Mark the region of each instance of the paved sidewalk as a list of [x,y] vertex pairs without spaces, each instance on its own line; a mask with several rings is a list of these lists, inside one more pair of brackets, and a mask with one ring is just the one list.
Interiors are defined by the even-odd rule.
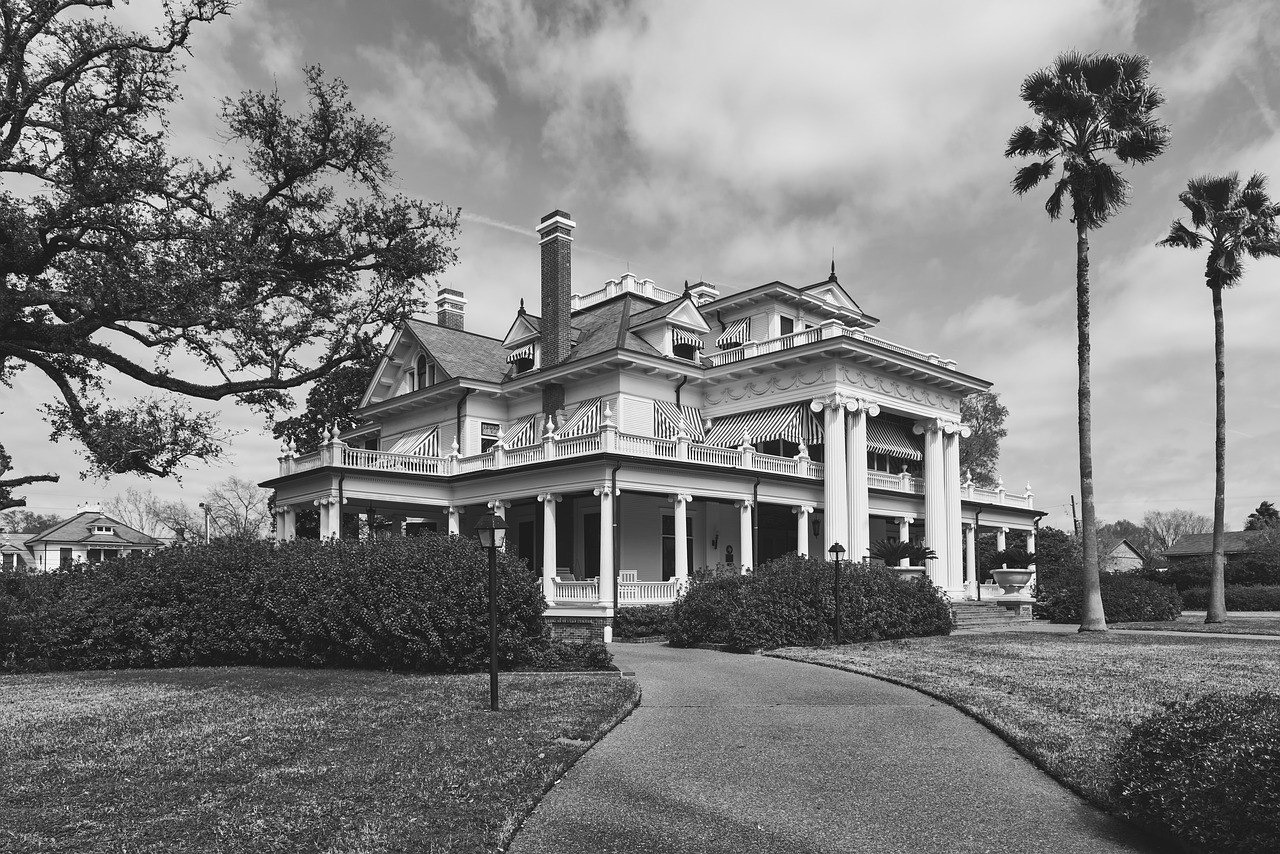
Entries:
[[1013,752],[1004,742],[965,715],[920,693],[854,674],[764,657],[651,645],[613,645],[617,666],[635,672],[644,694],[640,708],[582,758],[538,807],[515,838],[511,854],[559,854],[563,852],[695,854],[782,852],[789,854],[1021,852],[1112,854],[1119,852],[1157,852],[1127,826],[1091,808]]

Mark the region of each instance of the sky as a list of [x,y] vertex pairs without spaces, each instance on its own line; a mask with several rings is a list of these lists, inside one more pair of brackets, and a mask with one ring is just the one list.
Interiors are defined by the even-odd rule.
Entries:
[[[970,0],[726,2],[536,3],[523,0],[243,0],[231,17],[197,29],[180,83],[183,97],[170,114],[176,151],[235,159],[217,117],[219,98],[272,87],[301,108],[302,68],[314,63],[347,81],[358,110],[389,125],[395,136],[396,190],[462,208],[459,260],[437,283],[466,292],[468,330],[503,336],[520,297],[538,304],[537,221],[550,210],[564,209],[575,219],[574,290],[590,292],[628,269],[671,290],[704,278],[729,293],[775,280],[801,286],[825,279],[833,256],[841,282],[867,313],[882,319],[875,335],[957,361],[960,370],[989,380],[1010,412],[999,469],[1010,491],[1030,486],[1048,525],[1071,529],[1071,496],[1078,496],[1074,226],[1047,218],[1042,189],[1019,198],[1008,185],[1019,163],[1002,157],[1011,131],[1034,118],[1018,94],[1023,79],[1067,50],[1141,53],[1151,58],[1151,80],[1168,98],[1159,115],[1171,126],[1172,146],[1156,161],[1123,172],[1133,186],[1130,206],[1090,237],[1093,322],[1093,441],[1098,518],[1140,520],[1146,511],[1185,508],[1210,516],[1213,497],[1213,326],[1203,253],[1155,247],[1182,210],[1176,198],[1193,176],[1230,172],[1280,174],[1280,5],[1270,0]],[[1224,295],[1228,384],[1227,527],[1236,530],[1261,500],[1280,501],[1280,258],[1251,262],[1241,285]],[[276,474],[278,446],[256,414],[224,405],[222,423],[236,433],[223,463],[188,470],[181,480],[79,479],[82,464],[69,443],[52,445],[35,411],[50,391],[28,370],[3,398],[0,432],[20,474],[57,470],[63,480],[25,489],[31,511],[67,514],[133,486],[195,505],[207,488],[233,474],[262,481]],[[115,14],[124,26],[152,26],[158,3],[136,2]],[[121,397],[139,391],[118,382]]]

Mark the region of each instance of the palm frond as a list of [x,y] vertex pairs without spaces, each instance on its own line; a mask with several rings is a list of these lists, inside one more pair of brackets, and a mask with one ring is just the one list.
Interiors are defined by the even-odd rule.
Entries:
[[1051,219],[1055,220],[1059,218],[1061,214],[1063,205],[1063,197],[1069,188],[1069,183],[1065,175],[1055,184],[1055,187],[1045,204],[1045,210]]
[[1087,228],[1096,228],[1104,223],[1127,203],[1129,184],[1111,164],[1101,161],[1081,161],[1071,179],[1071,189],[1077,217],[1083,215]]
[[1204,237],[1197,232],[1185,226],[1181,219],[1173,221],[1168,236],[1157,242],[1157,246],[1174,247],[1181,247],[1193,249],[1198,249],[1204,241]]
[[1051,176],[1054,170],[1054,164],[1050,162],[1035,162],[1018,169],[1012,182],[1012,187],[1019,196],[1024,194],[1039,184],[1041,180]]
[[1206,267],[1206,285],[1212,288],[1229,288],[1235,285],[1243,275],[1244,268],[1238,252],[1223,248],[1215,243],[1210,251]]
[[1163,153],[1169,143],[1169,134],[1167,128],[1161,126],[1157,127],[1144,127],[1139,130],[1119,136],[1114,149],[1117,158],[1126,163],[1146,163]]
[[1023,125],[1015,130],[1010,137],[1005,152],[1005,157],[1022,156],[1027,156],[1037,152],[1036,147],[1037,134],[1029,125]]

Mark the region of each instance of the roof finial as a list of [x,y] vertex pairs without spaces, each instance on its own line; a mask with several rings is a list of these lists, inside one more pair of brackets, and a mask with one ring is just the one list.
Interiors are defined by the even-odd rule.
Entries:
[[834,245],[832,251],[831,269],[830,276],[830,281],[837,281],[835,266],[835,258]]
[[526,312],[524,302],[524,298],[521,298],[518,313],[521,314],[525,314]]
[[690,284],[687,278],[684,281],[684,292],[687,293],[690,291]]

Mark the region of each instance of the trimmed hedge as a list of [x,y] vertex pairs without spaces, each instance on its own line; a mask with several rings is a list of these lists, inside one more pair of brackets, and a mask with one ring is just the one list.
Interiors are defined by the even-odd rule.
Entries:
[[1136,822],[1177,837],[1203,850],[1227,854],[1271,854],[1280,848],[1280,694],[1258,692],[1247,695],[1213,694],[1192,702],[1174,703],[1139,724],[1122,746],[1117,756],[1111,794],[1125,815]]
[[[487,555],[474,540],[436,535],[375,541],[230,542],[165,549],[146,556],[38,574],[8,573],[0,590],[0,670],[52,670],[256,664],[260,665],[341,666],[435,672],[467,672],[488,667]],[[499,553],[499,654],[504,669],[535,659],[544,645],[542,615],[545,606],[539,579],[513,556]]]
[[664,636],[669,633],[672,616],[672,607],[665,605],[646,605],[638,607],[623,607],[618,609],[613,620],[613,638],[626,639]]
[[[669,640],[675,647],[714,643],[742,649],[821,645],[834,637],[835,610],[834,569],[829,561],[790,554],[761,565],[752,575],[720,578],[695,585],[674,605]],[[926,579],[902,581],[892,569],[864,564],[850,564],[842,567],[843,637],[848,642],[950,634],[952,624],[949,601]]]
[[[1141,621],[1145,622],[1175,620],[1181,612],[1182,602],[1175,588],[1132,576],[1105,573],[1100,576],[1101,595],[1107,621],[1112,623]],[[1038,584],[1033,612],[1036,618],[1048,619],[1052,623],[1080,623],[1084,588],[1074,578],[1070,583]]]
[[[1225,598],[1226,608],[1230,611],[1280,611],[1280,586],[1229,586],[1225,588]],[[1199,610],[1206,609],[1208,605],[1209,591],[1208,587],[1196,587],[1182,592],[1184,607]]]

